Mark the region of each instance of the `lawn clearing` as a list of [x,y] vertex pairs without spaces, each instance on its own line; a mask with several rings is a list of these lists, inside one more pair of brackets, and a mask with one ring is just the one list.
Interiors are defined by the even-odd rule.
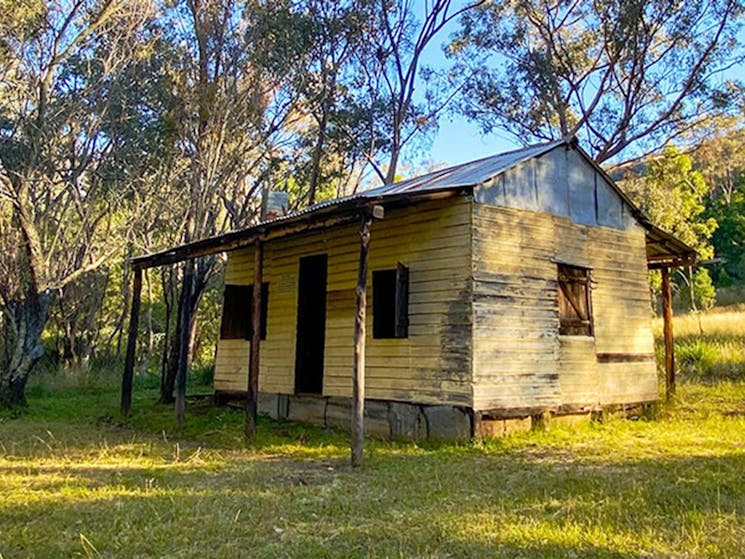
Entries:
[[151,404],[154,393],[139,394],[132,423],[120,424],[109,415],[116,406],[117,392],[78,393],[68,390],[31,404],[31,411],[20,419],[4,420],[0,437],[0,553],[5,557],[115,556],[120,557],[296,557],[300,556],[539,557],[737,556],[745,534],[745,384],[728,383],[715,386],[682,385],[680,406],[663,421],[610,420],[605,424],[517,436],[480,445],[421,445],[371,441],[363,470],[350,470],[346,437],[317,428],[263,422],[257,440],[247,445],[241,435],[243,417],[239,411],[196,404],[190,407],[185,433],[177,437],[170,433],[172,410]]
[[739,380],[683,379],[675,406],[662,406],[656,421],[609,419],[604,423],[518,435],[480,445],[442,445],[368,441],[363,469],[350,470],[347,436],[313,427],[261,421],[257,438],[248,443],[242,437],[243,413],[198,402],[189,405],[184,431],[174,434],[172,409],[154,404],[155,390],[136,389],[132,418],[124,423],[117,414],[118,391],[105,385],[38,390],[22,418],[0,418],[0,555],[6,559],[18,557],[560,557],[741,557],[745,531],[745,377],[740,369]]

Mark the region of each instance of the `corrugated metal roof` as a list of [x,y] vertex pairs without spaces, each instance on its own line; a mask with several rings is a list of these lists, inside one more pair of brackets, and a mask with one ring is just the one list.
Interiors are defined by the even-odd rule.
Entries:
[[538,156],[560,145],[565,144],[565,140],[534,145],[457,165],[389,185],[383,186],[362,192],[363,196],[385,196],[389,195],[439,190],[451,187],[456,188],[476,186],[525,161]]
[[[233,249],[253,235],[257,235],[305,220],[307,216],[312,219],[354,209],[378,200],[403,199],[420,194],[424,196],[438,192],[463,189],[477,186],[510,169],[532,158],[538,157],[562,145],[574,145],[600,173],[605,173],[576,143],[572,138],[558,141],[534,145],[450,167],[392,184],[363,191],[356,194],[323,202],[243,229],[233,231],[214,237],[193,242],[154,254],[137,257],[131,260],[133,264],[141,268],[175,262],[201,255]],[[637,214],[640,222],[651,233],[648,237],[660,254],[655,253],[650,257],[657,258],[661,256],[693,253],[692,249],[683,243],[653,226],[635,207],[625,194],[609,179],[610,183]],[[677,244],[671,247],[673,239]]]
[[534,145],[445,168],[440,170],[394,183],[362,191],[356,194],[325,201],[288,214],[263,222],[269,224],[293,218],[354,200],[361,200],[400,195],[422,193],[432,191],[462,188],[476,186],[517,165],[532,158],[539,156],[562,144],[566,144],[567,140],[557,141]]

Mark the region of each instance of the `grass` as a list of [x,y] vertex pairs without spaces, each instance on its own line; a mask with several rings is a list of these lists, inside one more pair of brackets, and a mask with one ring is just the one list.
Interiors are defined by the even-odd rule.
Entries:
[[[675,317],[674,328],[676,346],[675,353],[678,368],[685,378],[703,381],[712,381],[725,379],[734,380],[745,380],[745,314],[745,305],[741,304],[717,309],[703,313],[693,313]],[[662,363],[663,348],[659,343],[657,348],[658,362]],[[662,328],[661,320],[656,320],[656,335],[660,336]]]
[[[522,434],[481,444],[455,445],[368,441],[364,468],[353,472],[348,465],[348,443],[345,435],[308,426],[261,421],[257,438],[247,443],[242,436],[243,413],[191,401],[184,430],[174,433],[172,409],[154,404],[156,391],[145,382],[136,388],[133,418],[125,420],[117,415],[118,392],[106,376],[39,383],[31,390],[30,409],[18,419],[0,416],[0,557],[14,557],[509,557],[740,557],[745,533],[745,375],[730,374],[723,380],[682,371],[678,398],[674,405],[661,407],[656,421],[632,421],[610,418],[603,423]],[[704,335],[719,336],[717,344],[743,345],[736,332],[738,310],[704,322]],[[698,327],[680,316],[675,329],[682,339],[697,340]],[[731,362],[733,353],[713,358],[712,367]]]

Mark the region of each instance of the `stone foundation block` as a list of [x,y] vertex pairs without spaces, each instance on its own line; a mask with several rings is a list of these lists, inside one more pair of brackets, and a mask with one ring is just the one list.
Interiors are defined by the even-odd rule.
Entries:
[[324,425],[326,412],[326,399],[321,397],[305,396],[292,396],[289,400],[289,408],[288,419],[295,421],[299,421]]
[[557,415],[553,416],[551,421],[552,425],[555,425],[566,428],[589,424],[591,420],[591,413],[586,413],[577,414]]
[[525,418],[491,419],[482,419],[481,424],[481,436],[485,438],[497,438],[507,436],[516,433],[525,432],[530,430],[532,426],[531,417]]
[[412,440],[420,440],[427,438],[427,421],[419,405],[395,402],[391,402],[389,408],[389,413],[390,433],[391,437]]
[[532,422],[531,418],[527,417],[525,418],[512,418],[504,420],[504,434],[505,436],[516,433],[520,433],[529,431],[532,427]]
[[351,428],[351,417],[352,413],[351,400],[347,398],[330,397],[327,399],[325,425],[331,428],[336,428],[345,430],[349,432]]
[[[389,420],[389,409],[390,403],[381,401],[370,400],[366,400],[365,404],[364,427],[365,435],[383,438],[390,438],[391,434],[391,430]],[[350,410],[350,418],[351,416],[351,408]]]
[[428,438],[435,440],[451,441],[460,440],[469,440],[471,436],[471,420],[468,414],[461,410],[450,406],[427,406],[423,408],[427,423],[428,433]]
[[279,419],[278,408],[279,395],[275,394],[259,393],[257,410],[259,415],[265,415],[275,420]]

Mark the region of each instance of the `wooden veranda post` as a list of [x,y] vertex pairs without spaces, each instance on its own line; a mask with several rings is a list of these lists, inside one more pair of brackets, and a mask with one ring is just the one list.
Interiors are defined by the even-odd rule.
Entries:
[[665,367],[666,397],[668,400],[674,397],[676,388],[675,383],[674,341],[672,320],[673,316],[670,277],[670,267],[664,267],[661,269],[662,281],[663,328],[665,359]]
[[352,466],[357,467],[361,465],[362,461],[364,441],[364,419],[365,377],[366,299],[367,267],[372,216],[366,213],[362,215],[360,227],[360,251],[356,292],[356,308],[354,334],[353,400],[351,459]]
[[183,292],[180,331],[179,350],[177,376],[176,380],[177,386],[177,391],[175,407],[176,409],[176,424],[177,428],[182,428],[185,416],[186,382],[187,364],[189,345],[190,304],[193,288],[193,280],[194,262],[188,258],[184,264]]
[[126,356],[122,382],[121,405],[121,413],[124,415],[129,415],[131,410],[133,375],[135,360],[135,354],[141,296],[142,280],[142,270],[139,268],[134,268],[133,273],[133,286],[128,335]]
[[352,423],[351,462],[353,467],[359,467],[362,462],[364,442],[364,415],[365,381],[366,299],[367,271],[371,224],[374,218],[383,219],[383,206],[375,206],[361,213],[360,232],[360,251],[356,292],[356,308],[354,334],[354,359],[353,372]]
[[252,332],[250,344],[250,350],[246,409],[245,436],[250,437],[256,434],[257,418],[259,366],[260,352],[263,268],[263,243],[257,240],[255,246],[254,271],[251,316]]

